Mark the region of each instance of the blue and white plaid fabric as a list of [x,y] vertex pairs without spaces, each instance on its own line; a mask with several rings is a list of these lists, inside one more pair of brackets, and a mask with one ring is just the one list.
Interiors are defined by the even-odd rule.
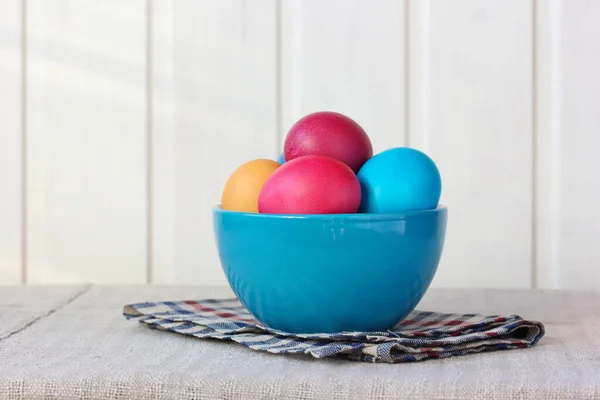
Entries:
[[197,301],[153,302],[125,305],[123,313],[127,319],[137,319],[148,327],[206,339],[218,339],[236,342],[253,349],[274,353],[306,353],[316,358],[335,357],[359,361],[393,363],[410,362],[490,351],[527,348],[535,345],[544,334],[544,326],[541,322],[525,320],[516,315],[500,316],[485,316],[473,314],[445,314],[415,310],[392,330],[384,332],[345,332],[330,334],[294,334],[271,329],[262,325],[235,299],[207,299]]

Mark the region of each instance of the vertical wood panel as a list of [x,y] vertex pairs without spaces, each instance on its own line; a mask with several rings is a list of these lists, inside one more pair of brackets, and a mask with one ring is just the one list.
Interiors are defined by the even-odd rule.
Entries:
[[28,117],[27,166],[28,214],[27,218],[28,258],[28,281],[33,283],[74,282],[99,282],[142,283],[146,276],[146,101],[145,80],[146,6],[144,0],[126,1],[103,1],[29,0],[27,4],[28,32],[28,88],[27,97]]
[[598,25],[600,6],[598,2],[577,0],[567,2],[562,0],[561,43],[561,81],[560,85],[561,97],[561,159],[559,200],[560,264],[560,280],[562,288],[599,288],[600,272],[598,261],[600,257],[600,247],[596,243],[600,238],[600,214],[597,209],[600,199],[600,82],[598,75],[600,68],[600,32]]
[[21,87],[22,83],[22,49],[21,45],[22,37],[22,25],[21,2],[17,0],[3,1],[0,7],[0,284],[11,284],[21,282],[22,250],[22,192],[21,188],[22,170],[22,129],[21,125],[22,105]]
[[450,207],[446,246],[434,285],[444,286],[529,287],[531,283],[532,243],[532,51],[532,3],[519,0],[482,2],[477,0],[441,1],[415,1],[410,2],[410,80],[409,143],[431,155],[440,167],[443,183],[442,202]]
[[[555,196],[550,204],[542,203],[549,211],[539,219],[538,231],[549,230],[548,235],[540,237],[539,252],[547,254],[547,262],[553,267],[548,271],[540,269],[539,286],[584,289],[597,289],[600,278],[598,263],[600,248],[596,243],[600,237],[600,215],[596,209],[600,199],[600,186],[598,182],[600,137],[598,130],[600,126],[600,81],[597,74],[600,69],[600,31],[597,24],[600,13],[600,3],[582,0],[572,1],[540,1],[539,27],[552,33],[554,47],[550,47],[549,51],[540,53],[539,65],[550,65],[555,74],[546,74],[539,87],[541,97],[545,91],[551,91],[551,101],[539,114],[540,127],[544,121],[552,121],[553,125],[546,130],[540,130],[540,142],[547,141],[554,145],[543,144],[538,148],[539,156],[547,163],[539,168],[549,167],[551,172],[541,178],[547,179],[539,196],[541,203],[549,196]],[[549,280],[543,277],[553,273],[553,279]]]
[[559,181],[561,128],[560,127],[561,104],[560,79],[560,0],[544,0],[536,2],[535,17],[536,52],[535,57],[536,98],[535,141],[535,210],[536,214],[535,225],[535,286],[541,288],[560,288],[559,252],[561,247],[559,235],[559,204],[560,192]]
[[[153,271],[156,283],[224,283],[225,279],[219,263],[212,228],[212,207],[220,202],[221,193],[227,179],[236,167],[251,159],[277,156],[277,9],[275,0],[264,0],[249,2],[242,0],[224,1],[172,1],[171,21],[160,20],[153,29],[173,32],[172,43],[155,40],[153,46],[155,57],[154,96],[157,103],[172,97],[172,113],[152,127],[155,141],[154,194],[167,190],[171,198],[164,196],[155,203],[154,232],[160,232],[164,229],[174,233],[164,248],[154,250],[157,262]],[[173,56],[172,67],[157,59],[158,55],[171,52]],[[164,214],[159,204],[172,204],[172,215]],[[172,137],[172,145],[161,149],[157,144]],[[162,246],[162,242],[155,235],[154,246]]]
[[176,130],[175,123],[175,89],[174,56],[175,46],[173,1],[153,0],[150,3],[150,34],[151,56],[150,60],[151,82],[151,131],[152,149],[151,164],[152,178],[151,187],[152,221],[151,244],[151,278],[153,282],[164,283],[173,283],[178,282],[175,264],[175,225],[174,221],[175,209],[175,171],[174,167]]
[[329,110],[341,112],[356,120],[367,132],[371,138],[375,152],[404,144],[405,128],[405,1],[393,0],[370,2],[358,0],[339,0],[324,2],[315,0],[303,1],[281,1],[281,89],[282,115],[280,133],[282,142],[293,123],[302,116],[314,111]]

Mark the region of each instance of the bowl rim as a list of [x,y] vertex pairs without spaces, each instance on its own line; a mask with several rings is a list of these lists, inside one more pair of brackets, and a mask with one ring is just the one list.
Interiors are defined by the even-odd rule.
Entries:
[[402,219],[417,215],[447,212],[447,206],[443,204],[438,204],[437,208],[407,211],[400,213],[351,213],[329,214],[271,214],[247,212],[242,212],[222,209],[219,204],[213,206],[213,213],[241,216],[251,218],[274,219],[295,219],[318,220],[345,219],[343,220],[387,220]]

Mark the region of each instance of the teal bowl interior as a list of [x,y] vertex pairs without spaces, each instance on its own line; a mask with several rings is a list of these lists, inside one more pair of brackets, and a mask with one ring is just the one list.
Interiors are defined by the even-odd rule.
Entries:
[[411,312],[427,290],[435,274],[442,253],[446,231],[447,209],[443,206],[430,210],[415,211],[397,215],[377,214],[280,215],[247,213],[226,211],[217,206],[213,210],[213,220],[216,243],[223,270],[231,287],[241,302],[257,319],[268,327],[294,333],[323,333],[349,331],[383,331],[391,328]]

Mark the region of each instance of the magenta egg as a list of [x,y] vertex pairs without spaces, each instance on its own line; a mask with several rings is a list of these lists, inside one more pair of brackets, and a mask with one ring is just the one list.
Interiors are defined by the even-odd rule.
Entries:
[[347,165],[356,173],[366,161],[373,156],[373,150],[371,142],[367,134],[359,124],[347,116],[335,112],[323,111],[306,115],[293,125],[286,136],[284,147],[285,160],[289,161],[307,155],[318,155],[330,157],[339,160]]
[[329,157],[312,155],[301,157],[288,161],[280,167],[267,179],[260,192],[258,200],[259,213],[278,214],[330,214],[353,213],[357,212],[361,202],[361,188],[357,176],[349,167],[340,161]]

